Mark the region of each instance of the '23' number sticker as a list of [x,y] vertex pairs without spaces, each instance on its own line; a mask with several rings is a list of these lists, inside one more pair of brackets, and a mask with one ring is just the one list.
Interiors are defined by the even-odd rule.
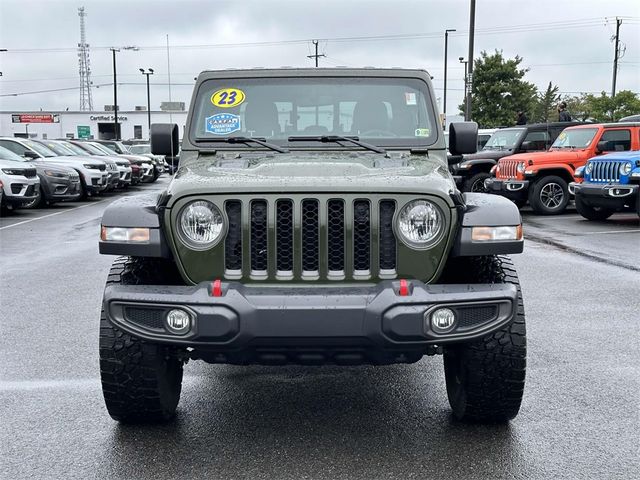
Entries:
[[237,106],[241,104],[245,99],[245,93],[241,90],[234,88],[225,88],[218,90],[212,94],[211,99],[212,104],[218,107],[224,108],[228,108]]

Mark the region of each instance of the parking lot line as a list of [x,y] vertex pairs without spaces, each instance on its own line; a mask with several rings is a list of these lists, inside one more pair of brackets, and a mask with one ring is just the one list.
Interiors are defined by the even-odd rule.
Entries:
[[108,199],[105,199],[94,202],[58,212],[53,213],[39,217],[26,220],[9,225],[1,227],[0,226],[0,230],[2,230],[22,225],[35,221],[47,218],[61,214],[90,206],[96,205],[103,202]]
[[618,230],[602,231],[598,231],[586,232],[578,233],[578,235],[585,235],[606,234],[627,233],[640,232],[640,229],[633,229],[631,230]]

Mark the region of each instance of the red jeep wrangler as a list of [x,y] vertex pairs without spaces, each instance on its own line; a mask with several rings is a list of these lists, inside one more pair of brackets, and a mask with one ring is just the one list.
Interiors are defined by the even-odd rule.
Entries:
[[590,124],[569,127],[562,131],[548,151],[517,154],[501,158],[492,172],[496,177],[485,180],[485,187],[489,193],[505,196],[513,201],[520,207],[529,202],[535,212],[541,214],[558,214],[564,211],[570,199],[568,184],[574,180],[575,169],[583,165],[592,157],[605,153],[630,150],[640,150],[640,122],[628,123]]

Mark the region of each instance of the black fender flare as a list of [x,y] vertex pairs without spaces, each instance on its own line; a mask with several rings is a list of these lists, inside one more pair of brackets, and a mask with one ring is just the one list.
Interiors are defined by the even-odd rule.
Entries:
[[522,253],[524,245],[524,240],[496,240],[477,242],[472,240],[472,227],[521,226],[522,220],[518,207],[510,200],[504,197],[482,193],[474,193],[468,192],[463,194],[464,208],[461,217],[458,231],[452,252],[453,256],[475,256]]

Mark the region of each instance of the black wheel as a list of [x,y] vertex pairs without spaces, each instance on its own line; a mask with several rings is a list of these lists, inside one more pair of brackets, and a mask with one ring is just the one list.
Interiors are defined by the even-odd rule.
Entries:
[[485,180],[491,176],[485,172],[481,172],[475,174],[463,182],[463,192],[469,192],[486,193],[487,191],[483,184]]
[[586,204],[579,195],[575,197],[575,204],[577,212],[586,219],[596,221],[600,221],[605,220],[611,216],[614,212],[614,210],[601,207],[593,207]]
[[534,212],[539,214],[552,215],[561,213],[565,210],[569,200],[569,195],[567,182],[560,177],[551,175],[552,176],[546,176],[535,182],[529,192],[529,202]]
[[[99,344],[100,368],[103,393],[107,409],[111,417],[123,423],[154,422],[167,421],[173,417],[180,398],[183,369],[183,362],[180,356],[180,350],[146,342],[130,335],[112,325],[107,319],[103,308],[101,314]],[[120,284],[126,285],[157,284],[172,284],[178,276],[174,265],[169,262],[153,259],[131,258],[123,257],[116,260],[112,266],[107,281],[107,285]]]
[[509,257],[499,256],[460,257],[447,266],[450,276],[445,282],[450,283],[510,283],[516,286],[518,291],[518,301],[516,318],[509,324],[497,331],[471,343],[448,346],[444,350],[444,367],[448,399],[456,419],[467,422],[492,423],[506,422],[516,416],[519,410],[524,392],[526,364],[526,334],[524,306],[517,274]]

